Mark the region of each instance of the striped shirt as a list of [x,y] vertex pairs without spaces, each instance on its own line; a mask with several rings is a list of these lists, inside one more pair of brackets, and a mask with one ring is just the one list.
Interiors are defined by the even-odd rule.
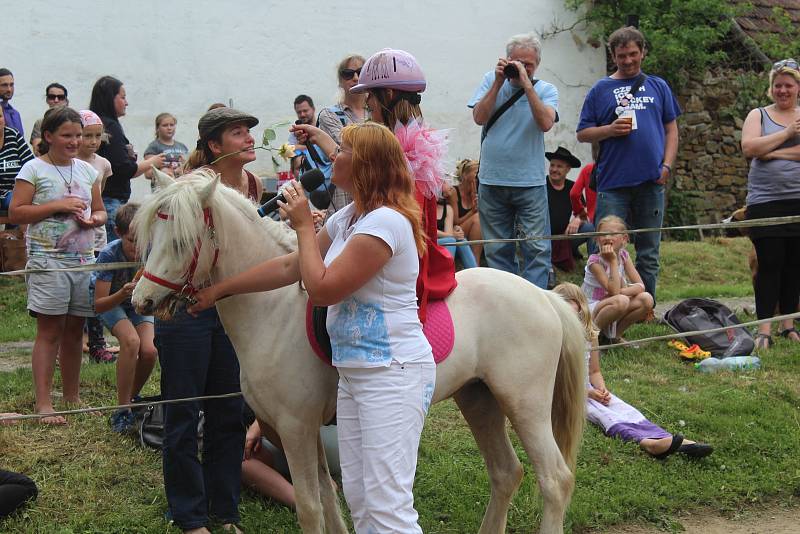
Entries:
[[20,134],[14,129],[6,126],[3,133],[3,144],[0,150],[0,191],[9,191],[13,189],[16,176],[24,164],[34,158],[34,157],[29,147]]

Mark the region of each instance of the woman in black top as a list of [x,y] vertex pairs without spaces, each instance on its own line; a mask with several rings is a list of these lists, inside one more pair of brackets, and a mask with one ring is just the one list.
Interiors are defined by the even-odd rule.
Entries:
[[104,205],[108,214],[106,226],[109,242],[117,238],[114,221],[117,209],[129,200],[131,193],[130,180],[142,174],[153,165],[160,169],[164,164],[163,154],[153,156],[137,163],[136,153],[126,136],[118,118],[125,115],[127,106],[126,92],[122,82],[112,76],[104,76],[97,80],[91,94],[90,107],[102,120],[107,139],[101,146],[97,153],[110,161],[113,173],[108,179],[102,194]]

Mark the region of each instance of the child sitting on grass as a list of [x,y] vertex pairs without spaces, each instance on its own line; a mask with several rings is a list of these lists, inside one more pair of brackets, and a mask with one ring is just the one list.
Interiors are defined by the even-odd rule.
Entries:
[[[596,324],[602,334],[614,343],[624,342],[622,335],[629,326],[646,318],[654,306],[654,298],[645,291],[644,284],[625,247],[628,242],[628,234],[621,233],[597,237],[600,254],[591,254],[588,259],[582,289],[587,298],[592,321]],[[617,216],[609,215],[598,222],[596,229],[599,232],[627,231],[626,223]]]
[[587,349],[586,356],[588,369],[587,382],[587,420],[601,427],[606,435],[619,438],[624,441],[633,441],[654,458],[662,460],[677,452],[693,458],[701,458],[713,453],[713,446],[685,439],[681,434],[671,434],[648,420],[635,408],[626,403],[607,390],[600,368],[600,357],[597,348],[597,331],[590,318],[588,302],[580,288],[570,283],[562,283],[552,290],[562,296],[574,309],[584,327],[587,340]]
[[[93,279],[95,309],[101,321],[120,342],[120,350],[116,364],[117,400],[119,404],[128,404],[141,390],[151,373],[157,358],[157,353],[154,343],[154,317],[138,315],[129,300],[137,282],[135,268],[95,271]],[[116,230],[120,238],[108,244],[101,252],[97,259],[97,264],[137,261],[135,235],[131,227],[131,222],[138,208],[137,204],[129,203],[122,206],[117,212],[115,218]],[[128,431],[133,425],[133,414],[129,408],[117,410],[111,417],[111,425],[114,432],[120,433]]]

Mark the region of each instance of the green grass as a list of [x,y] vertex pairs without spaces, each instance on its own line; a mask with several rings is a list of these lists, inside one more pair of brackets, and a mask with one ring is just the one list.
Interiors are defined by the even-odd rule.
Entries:
[[[657,301],[663,302],[695,297],[743,297],[752,295],[752,287],[747,258],[752,246],[751,242],[745,238],[708,238],[703,241],[665,241],[661,243],[660,254],[661,267],[657,287]],[[569,281],[580,285],[583,279],[583,268],[586,262],[579,262],[575,272],[570,274],[558,272],[559,281]],[[628,250],[635,259],[635,248],[630,244]]]
[[27,314],[26,307],[27,302],[24,279],[20,277],[14,277],[0,276],[0,322],[0,343],[13,341],[32,340],[35,336],[35,320]]
[[[617,523],[646,522],[673,529],[678,514],[709,508],[725,512],[777,501],[796,505],[800,491],[800,467],[796,458],[800,434],[800,352],[787,341],[779,338],[777,346],[764,357],[762,370],[743,374],[702,374],[683,362],[663,343],[610,352],[603,357],[604,374],[610,389],[668,430],[713,444],[717,451],[707,459],[694,462],[677,455],[662,463],[651,459],[636,446],[605,437],[593,426],[586,427],[578,462],[576,489],[566,519],[568,530],[577,533],[596,528],[612,528]],[[51,428],[28,422],[0,429],[0,466],[29,474],[40,485],[40,499],[17,515],[0,523],[0,532],[83,533],[154,533],[178,532],[163,519],[166,507],[158,453],[137,447],[131,439],[111,434],[105,417],[74,416],[67,427]],[[429,533],[461,533],[477,531],[488,499],[489,487],[484,465],[470,433],[453,403],[448,401],[432,407],[422,439],[415,494],[422,528]],[[244,528],[248,532],[298,533],[294,513],[245,491],[241,507]],[[514,444],[525,465],[526,476],[509,515],[509,533],[531,532],[540,522],[541,504],[532,471],[516,438]],[[21,369],[11,373],[0,373],[0,411],[31,412],[33,401],[30,369]],[[95,405],[114,402],[114,366],[86,364],[81,372],[83,399]],[[629,330],[630,339],[669,333],[664,326],[640,325]],[[0,340],[19,319],[20,310],[0,313]],[[688,276],[695,281],[708,274],[709,262],[693,260]],[[736,243],[706,243],[705,250],[723,258]],[[681,295],[693,284],[664,281],[664,289]],[[732,253],[729,267],[719,267],[717,277],[736,272]],[[157,391],[158,370],[147,385],[147,394]],[[684,248],[692,243],[675,243],[688,258],[699,249]]]

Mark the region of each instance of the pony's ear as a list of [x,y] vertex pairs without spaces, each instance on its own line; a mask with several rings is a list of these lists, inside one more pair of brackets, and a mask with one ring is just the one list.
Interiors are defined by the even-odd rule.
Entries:
[[154,174],[155,185],[157,189],[165,188],[175,182],[175,181],[172,177],[156,168],[155,166],[152,166]]
[[200,201],[203,206],[207,206],[210,198],[214,193],[220,180],[220,176],[218,173],[199,193],[199,197]]

